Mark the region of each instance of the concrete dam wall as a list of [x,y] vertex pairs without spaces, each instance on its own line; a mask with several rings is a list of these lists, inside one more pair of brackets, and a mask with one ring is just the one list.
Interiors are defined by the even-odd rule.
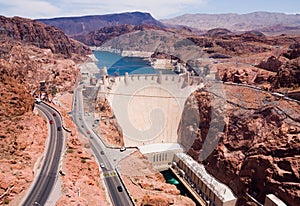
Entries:
[[139,75],[129,76],[127,73],[125,76],[104,78],[100,90],[101,94],[105,94],[123,131],[125,146],[140,146],[157,143],[177,143],[178,141],[177,131],[180,122],[186,99],[198,88],[203,86],[203,82],[201,77],[185,77],[174,75],[162,75],[161,73],[157,75]]

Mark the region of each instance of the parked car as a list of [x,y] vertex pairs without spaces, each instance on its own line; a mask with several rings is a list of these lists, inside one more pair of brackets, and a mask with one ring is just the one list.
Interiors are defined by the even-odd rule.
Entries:
[[58,128],[57,126],[57,130],[60,131],[63,129],[59,126]]
[[55,122],[52,120],[50,120],[49,123],[52,124]]

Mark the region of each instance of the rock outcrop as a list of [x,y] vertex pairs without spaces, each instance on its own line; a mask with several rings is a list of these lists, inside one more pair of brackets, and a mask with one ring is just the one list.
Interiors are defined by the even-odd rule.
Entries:
[[[0,114],[0,122],[14,116],[19,116],[23,115],[28,112],[31,112],[34,106],[34,103],[33,98],[23,85],[22,85],[16,80],[9,75],[6,70],[1,69],[2,65],[0,68],[0,91],[1,95],[0,102],[1,107]],[[1,59],[0,61],[0,66],[3,61]]]
[[12,41],[18,41],[24,44],[29,44],[34,45],[40,48],[46,48],[51,50],[55,54],[60,54],[67,58],[73,57],[75,59],[90,53],[89,48],[69,38],[60,30],[52,26],[52,27],[37,21],[32,20],[19,17],[7,18],[3,16],[0,16],[1,40]]
[[[104,99],[96,103],[95,111],[96,115],[101,117],[101,119],[95,124],[94,131],[97,134],[102,137],[102,141],[104,141],[107,146],[115,147],[119,147],[124,146],[124,142],[122,130],[119,124],[107,99]],[[85,106],[89,106],[88,102],[86,102]]]
[[[162,174],[155,170],[149,161],[138,151],[124,158],[120,161],[119,166],[121,172],[121,176],[125,184],[126,188],[133,199],[136,205],[144,205],[142,206],[151,205],[162,205],[191,206],[196,205],[190,198],[180,195],[180,191],[174,185],[166,183],[166,182]],[[133,171],[132,168],[136,168]]]
[[289,59],[295,59],[299,57],[300,57],[300,44],[299,42],[292,44],[291,44],[288,51],[282,55]]
[[[300,127],[299,104],[283,100],[264,92],[251,89],[247,87],[234,85],[224,85],[225,100],[207,91],[201,91],[195,93],[200,115],[200,121],[198,129],[193,130],[198,134],[188,153],[197,160],[201,158],[210,145],[215,146],[211,153],[206,159],[202,161],[209,172],[218,179],[228,185],[238,197],[238,205],[251,205],[255,204],[247,195],[252,196],[263,204],[266,194],[273,193],[289,205],[297,205],[300,200],[300,189],[299,185],[300,179],[299,171],[300,134],[299,136]],[[208,146],[204,144],[209,131],[214,131],[218,137],[219,143],[212,142]],[[220,128],[215,127],[215,122],[225,121],[224,127]],[[226,109],[225,116],[220,116],[220,108]],[[190,130],[190,126],[181,127],[182,132]]]
[[[10,205],[19,205],[20,201],[23,196],[25,191],[30,185],[33,180],[34,174],[35,173],[34,166],[39,167],[40,165],[40,157],[44,150],[45,146],[45,142],[47,135],[47,129],[45,120],[35,113],[30,111],[20,115],[13,114],[4,121],[1,115],[0,128],[0,162],[1,166],[0,181],[0,204],[13,203]],[[14,93],[15,96],[23,97],[25,95],[21,93]],[[1,110],[7,108],[6,105],[1,104]],[[19,108],[17,104],[15,109]]]
[[[40,91],[40,81],[46,81],[46,87],[43,92],[47,94],[49,98],[53,96],[58,92],[72,89],[74,85],[79,71],[75,62],[82,62],[90,51],[87,47],[75,41],[68,38],[64,33],[57,29],[35,21],[18,17],[10,18],[0,16],[0,40],[1,44],[0,53],[0,91],[1,95],[0,102],[0,145],[1,150],[0,161],[1,166],[0,185],[0,204],[6,204],[19,205],[33,179],[36,168],[40,167],[41,156],[45,148],[45,143],[48,131],[47,130],[46,121],[33,110],[34,106],[34,95],[38,95]],[[94,166],[93,169],[98,169],[93,161]]]
[[206,34],[207,36],[212,37],[219,37],[231,35],[233,34],[230,30],[223,28],[213,28],[215,29],[208,30]]
[[51,94],[69,89],[74,85],[78,70],[76,67],[76,62],[83,61],[90,52],[89,48],[76,41],[69,38],[61,31],[53,27],[48,26],[42,23],[28,19],[20,18],[21,17],[7,18],[2,16],[0,17],[1,37],[1,45],[0,54],[2,58],[1,65],[1,70],[5,70],[11,77],[15,78],[18,82],[23,84],[32,95],[39,90],[39,81],[46,81],[46,89],[50,95]]
[[10,42],[6,43],[2,43],[10,48],[5,52],[11,57],[2,59],[0,63],[1,65],[0,70],[5,71],[11,77],[18,81],[17,82],[22,84],[32,96],[39,93],[40,87],[40,82],[45,80],[46,86],[45,91],[48,95],[52,95],[58,92],[67,90],[73,88],[75,82],[79,71],[74,61],[70,59],[59,58],[48,49],[40,49],[34,46],[28,45],[23,45],[19,42]]
[[270,57],[266,60],[268,61],[263,61],[258,64],[257,67],[267,70],[274,72],[278,72],[278,71],[282,64],[282,62],[275,57],[273,56]]
[[284,64],[278,71],[272,80],[272,83],[273,89],[285,89],[290,91],[296,89],[298,89],[300,84],[300,58],[298,58],[289,61],[285,63]]
[[87,45],[92,46],[101,46],[106,42],[112,39],[125,34],[134,32],[138,31],[149,30],[164,30],[161,28],[156,26],[150,25],[141,25],[137,26],[125,24],[123,25],[122,25],[106,27],[101,28],[84,35],[74,35],[73,38]]

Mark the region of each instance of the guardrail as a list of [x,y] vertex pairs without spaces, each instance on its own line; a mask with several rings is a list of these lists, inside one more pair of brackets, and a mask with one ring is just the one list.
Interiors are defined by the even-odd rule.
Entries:
[[70,130],[63,125],[65,124],[64,121],[63,117],[62,117],[60,112],[55,108],[49,104],[43,101],[41,103],[45,104],[46,105],[52,109],[55,110],[56,113],[58,113],[62,122],[62,127],[66,132],[71,133],[71,130]]
[[[121,181],[121,182],[123,186],[123,188],[126,188],[125,185],[124,181],[121,175],[120,176],[120,171],[119,173],[118,168],[115,169],[116,173]],[[133,197],[127,189],[125,189],[125,190],[129,197],[133,205],[136,205],[134,201]]]
[[[26,190],[25,191],[25,195],[22,199],[20,203],[20,205],[24,205],[24,203],[27,199],[29,195],[32,191],[35,184],[36,184],[38,175],[40,175],[41,172],[40,169],[34,167],[33,169],[34,175],[33,180],[30,185],[28,189]],[[48,119],[44,112],[41,109],[36,107],[39,116],[40,115],[47,123],[48,121]],[[48,122],[47,124],[47,133],[48,131],[47,137],[45,143],[45,148],[48,144],[49,140],[50,133],[49,135],[50,127]],[[45,160],[45,158],[42,158],[39,163],[39,165],[43,165]],[[46,150],[44,150],[42,154],[43,157],[44,155]]]

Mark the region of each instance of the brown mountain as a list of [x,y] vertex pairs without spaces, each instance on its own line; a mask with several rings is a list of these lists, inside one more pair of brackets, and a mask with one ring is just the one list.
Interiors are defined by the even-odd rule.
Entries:
[[[251,196],[263,204],[266,194],[274,194],[289,205],[294,206],[299,205],[300,177],[300,160],[299,156],[300,148],[300,137],[299,133],[300,127],[299,104],[281,99],[279,99],[269,94],[263,92],[259,92],[249,87],[233,85],[222,85],[223,93],[226,98],[225,101],[213,92],[210,86],[206,87],[203,91],[196,92],[194,97],[188,100],[185,108],[187,116],[183,112],[183,125],[189,121],[191,111],[200,112],[200,121],[199,128],[196,129],[197,137],[188,153],[195,158],[202,157],[210,147],[215,146],[214,150],[203,162],[208,171],[231,188],[238,197],[238,205],[258,205],[248,196]],[[180,130],[182,137],[187,137],[193,126],[187,124]],[[225,126],[220,127],[223,121]]]
[[95,30],[98,30],[104,27],[118,26],[124,24],[137,26],[145,24],[160,27],[164,27],[164,25],[152,17],[150,13],[136,12],[129,12],[125,13],[113,14],[101,15],[97,15],[77,17],[67,17],[48,19],[39,19],[37,20],[50,25],[54,26],[59,28],[67,34],[73,36],[73,35],[86,34]]
[[[57,90],[54,88],[59,88],[63,90],[68,83],[70,88],[71,82],[75,82],[76,75],[78,71],[75,67],[75,62],[81,61],[86,58],[85,56],[91,52],[88,47],[74,40],[69,38],[60,30],[54,27],[32,20],[18,17],[8,18],[0,15],[0,24],[1,32],[0,36],[1,46],[0,50],[1,60],[1,67],[0,71],[7,74],[21,83],[32,93],[39,87],[39,81],[45,80],[49,82],[49,88],[53,88],[50,90]],[[67,61],[64,59],[70,59]]]
[[55,28],[33,20],[18,17],[8,18],[0,15],[0,40],[1,44],[0,53],[0,78],[3,85],[1,87],[2,100],[3,102],[0,115],[0,121],[11,116],[18,116],[30,111],[33,107],[33,94],[38,90],[40,81],[47,81],[49,93],[60,90],[66,90],[72,87],[75,82],[78,70],[75,66],[75,62],[84,60],[86,55],[91,52],[88,47],[74,40],[67,37],[62,31]]
[[[0,204],[19,205],[36,174],[35,165],[39,165],[46,145],[46,140],[48,132],[46,120],[37,114],[37,111],[33,110],[34,106],[34,96],[39,93],[39,85],[40,81],[46,81],[46,91],[50,99],[56,92],[72,91],[79,72],[76,64],[81,63],[86,59],[86,55],[91,52],[88,47],[78,42],[67,37],[62,31],[58,29],[33,20],[18,17],[8,18],[1,16],[0,21],[0,123],[0,163],[1,167],[0,182]],[[97,164],[90,159],[84,164],[76,163],[77,172],[73,167],[71,172],[65,171],[66,174],[64,178],[72,181],[83,182],[78,178],[70,178],[70,174],[79,177],[85,178],[89,175],[89,185],[98,185],[92,176],[98,177],[100,175]],[[72,130],[72,135],[67,138],[69,142],[65,142],[68,146],[72,145],[72,151],[87,159],[90,158],[81,148],[74,126],[69,127],[71,120],[64,118],[64,125]],[[66,154],[64,160],[68,162],[66,168],[70,165],[75,162],[71,154]],[[60,106],[59,109],[63,117],[66,112]],[[61,184],[63,188],[68,188],[68,194],[73,189]],[[96,186],[92,190],[101,193]],[[71,204],[64,200],[64,205],[69,205]],[[71,197],[67,199],[71,202]],[[99,197],[98,202],[102,201]],[[71,95],[69,92],[64,93]],[[72,102],[71,97],[69,102]]]
[[106,42],[112,39],[117,37],[128,33],[132,33],[137,31],[152,30],[164,30],[161,28],[156,26],[150,25],[143,25],[137,26],[125,24],[123,25],[107,27],[104,27],[98,30],[93,31],[87,34],[71,36],[73,38],[89,46],[100,46]]
[[31,44],[43,49],[49,49],[55,54],[59,54],[63,55],[67,58],[69,58],[76,55],[74,54],[84,55],[90,52],[89,48],[69,38],[60,30],[52,26],[49,26],[40,22],[28,19],[18,17],[8,18],[0,15],[0,33],[1,37],[0,40],[6,41],[15,41],[20,42],[23,44]]
[[200,30],[205,31],[216,28],[224,28],[228,29],[232,31],[246,31],[255,30],[267,32],[271,33],[275,33],[282,32],[280,33],[294,32],[300,28],[300,15],[296,14],[295,15],[291,14],[263,12],[253,12],[255,13],[243,14],[236,14],[232,13],[228,14],[187,14],[173,18],[169,19],[165,19],[161,20],[162,23],[173,26],[177,25],[182,26],[186,26]]

